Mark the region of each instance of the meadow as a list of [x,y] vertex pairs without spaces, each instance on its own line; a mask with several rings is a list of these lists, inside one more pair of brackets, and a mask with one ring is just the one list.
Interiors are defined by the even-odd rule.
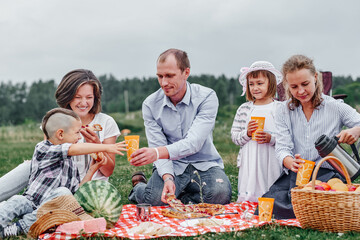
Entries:
[[[43,139],[43,134],[39,128],[40,123],[29,122],[25,124],[16,126],[0,126],[0,176],[2,176],[26,159],[31,159],[34,147],[37,143]],[[244,231],[227,233],[212,233],[201,235],[195,237],[171,238],[172,239],[325,239],[360,239],[360,233],[355,233],[351,232],[342,234],[321,232],[314,230],[280,226],[276,225],[268,225],[258,228],[249,229]],[[224,161],[226,174],[228,175],[232,185],[232,201],[236,201],[238,168],[236,166],[236,158],[238,153],[239,147],[233,144],[230,137],[230,131],[236,107],[228,107],[219,110],[219,112],[213,135],[215,144]],[[131,189],[131,176],[134,171],[143,170],[148,178],[151,176],[152,166],[133,167],[128,162],[125,156],[116,156],[116,167],[114,172],[109,181],[120,191],[122,198],[121,200],[123,204],[129,204],[127,197]],[[132,134],[140,134],[140,147],[145,147],[147,144],[140,112],[133,112],[127,115],[118,113],[111,114],[117,122],[121,129],[127,128],[132,130]],[[121,141],[124,139],[121,135],[117,141]]]

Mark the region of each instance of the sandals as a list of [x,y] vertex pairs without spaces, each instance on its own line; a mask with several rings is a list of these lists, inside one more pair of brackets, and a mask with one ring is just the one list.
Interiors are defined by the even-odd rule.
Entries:
[[145,176],[144,172],[140,171],[136,171],[138,172],[134,172],[132,176],[132,186],[135,187],[138,183],[142,182],[146,184],[147,182],[146,176]]

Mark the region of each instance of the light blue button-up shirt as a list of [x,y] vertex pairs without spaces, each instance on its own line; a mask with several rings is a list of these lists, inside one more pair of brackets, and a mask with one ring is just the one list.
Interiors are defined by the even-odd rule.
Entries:
[[[321,157],[315,147],[316,140],[323,134],[324,134],[331,138],[341,132],[343,126],[350,128],[357,126],[360,126],[360,114],[353,108],[345,103],[341,100],[336,100],[329,96],[322,94],[323,101],[319,107],[314,110],[309,121],[306,118],[301,105],[292,111],[288,109],[287,101],[283,102],[278,106],[275,119],[277,132],[276,135],[276,155],[282,166],[283,160],[286,156],[290,156],[294,157],[295,154],[300,154],[301,158],[318,162],[321,158]],[[321,167],[330,167],[326,162]]]
[[147,139],[149,147],[153,147],[166,146],[169,153],[169,159],[159,159],[154,163],[161,177],[166,173],[172,174],[173,176],[182,174],[188,165],[191,164],[198,170],[205,171],[214,166],[218,166],[224,168],[223,162],[213,143],[212,131],[213,131],[219,103],[216,94],[212,89],[196,84],[191,84],[187,83],[187,90],[185,95],[181,101],[174,106],[174,105],[161,89],[155,92],[145,99],[142,106],[142,110]]

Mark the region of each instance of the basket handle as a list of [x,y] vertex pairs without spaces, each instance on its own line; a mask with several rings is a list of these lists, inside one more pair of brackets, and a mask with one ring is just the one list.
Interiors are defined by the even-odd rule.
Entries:
[[346,180],[347,184],[350,185],[351,183],[351,181],[347,170],[339,159],[335,157],[331,156],[327,156],[319,161],[319,162],[316,166],[314,171],[312,175],[312,190],[316,189],[315,188],[315,181],[319,170],[322,163],[328,160],[332,160],[336,162],[340,166],[344,173]]

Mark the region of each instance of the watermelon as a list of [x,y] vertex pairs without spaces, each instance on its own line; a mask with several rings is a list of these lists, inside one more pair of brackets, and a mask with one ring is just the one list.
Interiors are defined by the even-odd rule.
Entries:
[[74,195],[77,200],[84,210],[95,218],[99,218],[102,217],[106,219],[108,228],[112,228],[118,220],[121,213],[122,208],[122,204],[120,202],[121,196],[118,190],[110,183],[106,181],[100,180],[93,180],[83,184],[79,188]]

